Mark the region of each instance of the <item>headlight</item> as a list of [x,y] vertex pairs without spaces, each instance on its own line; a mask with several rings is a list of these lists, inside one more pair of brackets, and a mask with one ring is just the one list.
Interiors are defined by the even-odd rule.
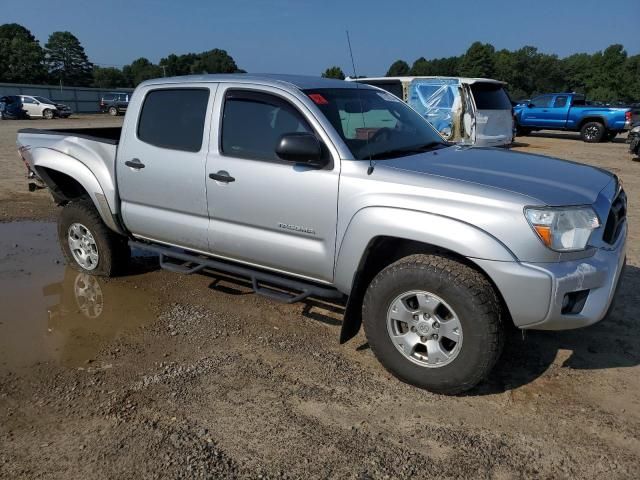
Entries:
[[557,251],[572,251],[585,249],[591,233],[601,225],[599,219],[592,207],[584,207],[548,208],[525,208],[525,216],[535,232],[547,247]]
[[636,133],[640,133],[640,125],[635,127],[631,130],[631,132]]

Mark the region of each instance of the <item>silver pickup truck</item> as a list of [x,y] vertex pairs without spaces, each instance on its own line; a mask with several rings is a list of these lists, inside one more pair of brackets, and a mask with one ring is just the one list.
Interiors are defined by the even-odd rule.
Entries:
[[450,146],[418,113],[394,96],[376,87],[327,79],[296,76],[255,76],[240,74],[166,78],[144,82],[134,92],[122,129],[23,130],[18,133],[19,151],[34,181],[44,182],[61,208],[58,239],[69,265],[86,273],[112,276],[124,270],[133,246],[157,252],[162,267],[185,275],[209,268],[250,278],[256,293],[291,303],[313,295],[346,303],[341,343],[355,336],[363,322],[367,339],[379,361],[399,379],[435,392],[454,394],[471,388],[486,377],[500,355],[506,326],[511,322],[521,329],[573,329],[600,321],[610,308],[625,262],[626,196],[616,176],[596,168],[551,158],[496,149]]

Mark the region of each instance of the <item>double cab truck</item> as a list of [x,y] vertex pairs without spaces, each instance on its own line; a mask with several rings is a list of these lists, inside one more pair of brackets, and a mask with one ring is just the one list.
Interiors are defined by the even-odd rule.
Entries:
[[540,95],[525,103],[520,103],[514,107],[514,116],[518,135],[526,135],[533,131],[540,130],[555,130],[579,132],[583,141],[593,143],[613,140],[616,135],[630,129],[634,115],[633,108],[619,108],[588,105],[584,95],[572,93],[556,93]]
[[[625,194],[616,176],[601,169],[546,157],[495,149],[449,145],[419,113],[393,95],[379,88],[352,82],[301,76],[255,76],[243,74],[192,76],[145,81],[135,91],[122,128],[19,131],[18,150],[29,170],[46,184],[61,210],[58,222],[59,242],[69,265],[87,274],[113,276],[125,270],[132,246],[158,253],[161,267],[186,275],[207,269],[250,278],[255,292],[279,301],[296,302],[313,295],[345,305],[340,341],[345,342],[357,334],[363,322],[368,343],[382,365],[403,381],[436,392],[452,394],[468,390],[485,378],[499,357],[508,324],[524,329],[560,330],[586,326],[602,320],[610,308],[624,264],[627,231]],[[349,124],[352,115],[360,117],[356,128]]]

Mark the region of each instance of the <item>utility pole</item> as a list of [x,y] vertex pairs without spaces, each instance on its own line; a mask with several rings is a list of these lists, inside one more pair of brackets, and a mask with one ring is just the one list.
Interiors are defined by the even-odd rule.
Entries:
[[161,65],[161,66],[163,70],[163,77],[166,77],[166,67],[165,65]]

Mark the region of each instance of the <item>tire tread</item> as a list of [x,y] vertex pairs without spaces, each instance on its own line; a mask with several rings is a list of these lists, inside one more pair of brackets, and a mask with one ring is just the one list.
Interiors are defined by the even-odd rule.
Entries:
[[[388,275],[395,279],[407,269],[418,270],[440,277],[443,282],[449,282],[465,287],[471,297],[478,315],[489,327],[489,336],[485,351],[481,356],[472,376],[464,383],[452,384],[435,387],[427,387],[431,391],[448,394],[457,394],[470,389],[486,378],[488,374],[498,360],[504,344],[504,329],[502,323],[502,310],[500,301],[493,287],[483,274],[472,268],[444,254],[415,254],[401,259],[382,270],[372,281],[367,290],[363,304],[363,318],[367,319],[374,313],[369,310],[378,286]],[[380,358],[376,352],[380,352],[378,336],[367,330],[367,323],[365,319],[365,330],[370,347],[376,356]],[[384,362],[383,365],[390,373],[395,374]]]

